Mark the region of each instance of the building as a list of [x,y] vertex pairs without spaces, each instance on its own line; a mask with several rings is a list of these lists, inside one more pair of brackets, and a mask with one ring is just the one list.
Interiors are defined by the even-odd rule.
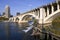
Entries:
[[5,12],[3,12],[2,16],[6,15],[5,14]]
[[17,14],[17,16],[20,15],[20,12],[17,12],[16,16]]
[[7,5],[6,4],[5,11],[5,15],[3,15],[7,18],[11,17],[10,16],[10,7]]

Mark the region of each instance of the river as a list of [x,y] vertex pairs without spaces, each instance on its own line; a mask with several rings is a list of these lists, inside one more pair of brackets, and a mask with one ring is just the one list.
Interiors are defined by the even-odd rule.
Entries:
[[[23,29],[20,27],[21,26],[16,23],[8,22],[10,23],[6,22],[0,22],[0,40],[24,40],[25,36],[28,34],[21,30]],[[25,29],[24,27],[23,31]],[[29,39],[31,37],[30,35]],[[33,38],[31,39],[33,40]]]

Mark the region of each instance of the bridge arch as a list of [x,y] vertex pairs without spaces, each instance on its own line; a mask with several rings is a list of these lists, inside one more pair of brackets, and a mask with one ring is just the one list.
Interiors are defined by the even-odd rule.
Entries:
[[12,21],[12,18],[10,18],[9,21]]
[[18,23],[19,19],[17,16],[15,20],[16,21],[17,21]]
[[11,19],[14,21],[14,18]]
[[49,17],[46,17],[44,21],[47,22],[47,21],[51,21],[51,22],[56,18],[59,16],[60,16],[60,10],[58,10],[56,11],[48,16]]
[[22,16],[21,21],[25,20],[29,21],[27,20],[31,20],[32,17],[37,17],[33,14],[26,14]]

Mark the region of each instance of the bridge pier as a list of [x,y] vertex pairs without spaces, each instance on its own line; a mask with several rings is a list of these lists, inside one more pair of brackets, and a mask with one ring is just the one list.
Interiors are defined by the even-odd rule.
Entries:
[[45,17],[45,9],[44,8],[40,8],[40,14],[39,23],[42,24],[42,22],[45,20],[43,20]]
[[57,10],[59,10],[60,8],[59,3],[57,3]]
[[47,7],[47,16],[49,16],[49,7]]
[[51,3],[51,13],[55,12],[54,11],[54,7]]

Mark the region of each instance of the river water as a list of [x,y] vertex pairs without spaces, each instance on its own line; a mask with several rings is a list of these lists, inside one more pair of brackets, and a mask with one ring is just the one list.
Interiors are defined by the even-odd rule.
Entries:
[[[0,22],[0,40],[24,40],[25,37],[27,33],[26,34],[23,30],[22,32],[22,28],[20,28],[20,27],[17,23],[13,23],[9,22],[11,23],[5,22]],[[25,28],[24,27],[24,29],[25,29]],[[32,40],[33,40],[33,39],[32,38]]]

